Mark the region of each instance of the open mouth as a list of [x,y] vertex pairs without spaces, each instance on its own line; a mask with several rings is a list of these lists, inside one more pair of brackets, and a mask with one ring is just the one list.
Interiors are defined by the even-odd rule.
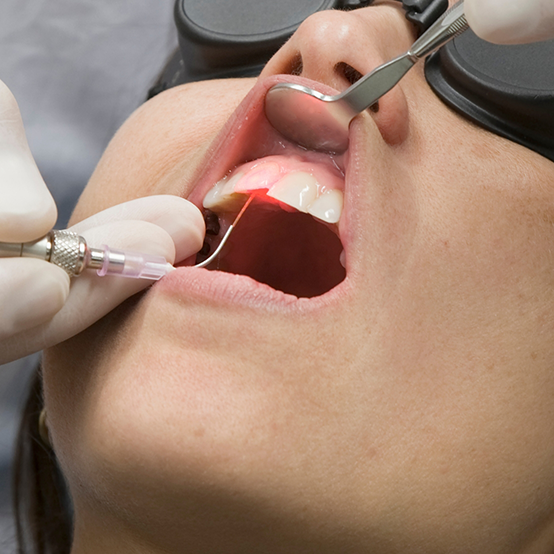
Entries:
[[345,275],[343,247],[339,237],[338,228],[343,206],[344,174],[330,157],[324,164],[306,152],[302,155],[282,156],[268,156],[240,166],[214,185],[205,196],[203,202],[207,233],[203,248],[197,257],[197,263],[204,261],[215,249],[250,194],[255,196],[221,253],[207,268],[250,277],[279,291],[299,297],[311,298],[326,293],[344,280]]
[[[263,104],[266,92],[277,81],[299,79],[289,76],[277,76],[258,83],[239,107],[220,135],[205,162],[196,187],[189,199],[203,210],[207,229],[206,240],[196,259],[196,263],[204,262],[214,251],[250,195],[254,197],[221,252],[206,269],[246,276],[275,290],[299,298],[313,298],[326,294],[346,279],[346,255],[339,231],[343,209],[345,185],[345,162],[348,152],[339,156],[307,150],[284,139],[268,122],[264,113]],[[319,84],[310,82],[311,87]]]

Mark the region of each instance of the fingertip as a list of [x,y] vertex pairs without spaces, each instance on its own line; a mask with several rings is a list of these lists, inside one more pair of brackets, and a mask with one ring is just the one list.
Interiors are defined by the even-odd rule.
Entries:
[[5,113],[11,110],[16,110],[19,112],[18,104],[13,94],[7,85],[0,79],[0,106],[1,108],[0,113]]
[[2,199],[6,200],[0,208],[0,242],[14,242],[21,243],[35,241],[46,235],[55,225],[57,218],[57,209],[53,199],[45,185],[43,185],[43,191],[39,182],[34,191],[21,194],[11,193],[7,199],[2,192]]
[[546,38],[541,28],[542,24],[540,15],[544,8],[542,1],[532,0],[507,2],[503,0],[465,0],[465,14],[469,25],[475,34],[482,39],[492,43],[508,45],[532,42]]
[[200,209],[188,200],[181,197],[170,195],[161,195],[163,196],[149,197],[149,201],[159,203],[160,215],[152,219],[152,222],[158,225],[166,231],[171,237],[175,246],[175,261],[180,261],[199,251],[202,247],[205,234],[205,223]]
[[496,19],[490,15],[495,11],[494,3],[491,10],[491,2],[486,2],[484,3],[480,0],[466,0],[464,7],[466,19],[472,31],[480,38],[484,40],[490,40],[491,36],[495,34],[496,31],[495,24]]

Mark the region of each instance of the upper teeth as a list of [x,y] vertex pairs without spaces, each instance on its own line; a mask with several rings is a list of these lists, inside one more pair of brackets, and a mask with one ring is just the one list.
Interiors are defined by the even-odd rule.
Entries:
[[343,195],[342,191],[334,189],[329,189],[325,191],[309,206],[308,211],[311,215],[329,223],[338,223],[342,214],[343,202]]
[[243,177],[243,173],[238,173],[228,180],[225,178],[220,181],[208,192],[203,201],[204,208],[211,209],[216,209],[216,211],[235,211],[240,208],[244,201],[244,194],[235,194],[234,189],[237,182]]
[[342,178],[335,169],[314,165],[296,158],[292,159],[279,156],[271,156],[242,166],[216,184],[206,195],[203,202],[203,207],[216,211],[236,211],[244,201],[244,195],[259,189],[267,189],[267,195],[304,213],[309,213],[320,220],[333,224],[340,220],[343,206]]
[[269,189],[267,195],[297,209],[302,212],[307,213],[309,208],[318,197],[318,189],[316,179],[310,174],[298,171],[287,174]]

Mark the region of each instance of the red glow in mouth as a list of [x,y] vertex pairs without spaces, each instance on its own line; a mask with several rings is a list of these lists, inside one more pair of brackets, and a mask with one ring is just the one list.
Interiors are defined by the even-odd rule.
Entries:
[[[269,290],[296,298],[313,298],[324,295],[342,283],[346,277],[346,271],[340,261],[344,246],[338,236],[338,228],[314,219],[311,215],[293,210],[288,206],[263,194],[252,203],[224,247],[220,258],[208,267],[215,273],[222,272],[236,276],[230,281],[234,286],[242,282],[242,298],[248,289],[257,296],[263,293],[274,299],[283,297],[272,295]],[[276,82],[292,80],[290,76],[277,76],[258,83],[241,104],[212,146],[202,167],[207,168],[197,178],[197,185],[189,199],[200,207],[207,192],[232,169],[247,162],[270,156],[308,156],[315,165],[329,166],[330,163],[346,174],[348,152],[330,162],[328,154],[308,151],[285,140],[267,121],[262,107],[266,92]],[[181,274],[180,284],[194,281],[196,288],[203,273],[207,285],[215,279],[221,284],[221,278],[204,269],[182,267],[165,279],[167,286]],[[316,85],[327,93],[335,92],[310,81],[311,87]],[[188,266],[195,262],[188,259]],[[190,275],[186,279],[184,272]],[[256,286],[255,282],[264,286]]]
[[[221,254],[207,269],[247,276],[276,290],[299,297],[310,298],[324,294],[344,280],[346,273],[340,262],[340,256],[343,248],[339,238],[331,228],[315,220],[309,214],[293,211],[286,205],[269,197],[264,193],[258,192],[250,207],[246,211],[231,235]],[[197,258],[197,263],[204,260],[207,256]]]

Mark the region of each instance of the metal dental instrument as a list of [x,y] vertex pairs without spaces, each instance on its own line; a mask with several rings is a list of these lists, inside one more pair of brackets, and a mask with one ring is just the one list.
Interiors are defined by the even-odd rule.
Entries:
[[[99,276],[111,275],[132,278],[139,278],[153,280],[158,280],[175,269],[164,257],[141,253],[112,249],[105,244],[100,248],[90,248],[83,237],[74,232],[65,230],[53,230],[39,240],[26,243],[10,243],[0,242],[0,258],[28,257],[44,260],[59,266],[67,272],[70,277],[75,277],[79,275],[86,269],[96,269]],[[210,264],[219,254],[227,241],[232,231],[255,196],[251,195],[246,202],[224,236],[218,247],[210,257],[193,267],[204,267]]]
[[356,115],[373,105],[387,92],[392,89],[417,61],[424,58],[469,28],[464,13],[464,2],[461,0],[441,16],[412,46],[408,52],[377,68],[362,78],[342,93],[334,96],[323,94],[308,87],[292,83],[281,83],[274,86],[268,91],[265,101],[265,113],[271,124],[286,137],[307,148],[338,153],[344,152],[348,146],[348,132],[349,124]]
[[67,272],[71,278],[80,275],[84,269],[96,269],[99,276],[114,275],[125,277],[158,280],[174,269],[164,257],[145,254],[111,249],[105,245],[100,249],[89,247],[85,239],[76,233],[65,230],[53,230],[37,241],[26,243],[6,243],[0,242],[0,258],[15,257],[28,257],[41,259],[59,266]]
[[203,268],[207,266],[215,260],[215,259],[220,253],[223,247],[227,241],[231,233],[254,198],[256,194],[251,194],[245,203],[232,223],[227,230],[218,246],[214,252],[204,261],[191,267],[199,268]]

